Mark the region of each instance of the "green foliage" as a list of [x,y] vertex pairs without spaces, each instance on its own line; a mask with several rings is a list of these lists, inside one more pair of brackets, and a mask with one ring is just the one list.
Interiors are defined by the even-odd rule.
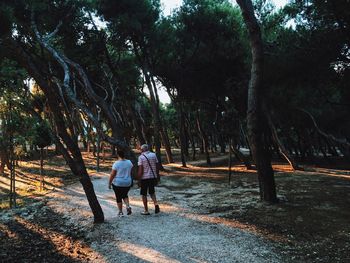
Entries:
[[[62,68],[52,56],[42,48],[35,39],[30,24],[32,10],[40,32],[45,35],[53,31],[61,20],[62,25],[50,44],[85,69],[96,93],[116,109],[126,127],[132,127],[126,113],[132,104],[139,111],[149,133],[154,132],[150,104],[145,95],[142,71],[152,76],[162,84],[171,95],[173,103],[160,109],[172,141],[179,137],[178,116],[179,104],[192,125],[191,132],[195,132],[195,114],[199,108],[203,127],[209,134],[218,129],[225,136],[238,136],[238,122],[245,123],[247,88],[250,72],[251,57],[247,33],[241,17],[241,11],[227,0],[184,0],[183,5],[169,17],[161,17],[160,0],[114,0],[16,1],[3,0],[0,4],[0,92],[1,96],[0,111],[2,142],[6,142],[5,135],[11,129],[18,143],[29,142],[40,146],[50,144],[50,133],[46,122],[38,123],[27,111],[31,106],[44,117],[46,97],[41,93],[31,97],[23,91],[23,83],[28,80],[28,74],[21,68],[24,62],[19,59],[15,64],[11,51],[13,40],[28,54],[39,62],[36,66],[45,79],[62,79]],[[264,94],[269,108],[276,112],[284,129],[311,129],[310,121],[304,116],[296,116],[296,108],[304,108],[311,112],[326,130],[344,137],[349,135],[350,67],[350,38],[349,1],[294,0],[284,9],[276,10],[271,1],[257,0],[255,4],[256,14],[261,25],[264,43]],[[94,108],[95,104],[84,91],[79,89],[79,81],[75,79],[69,83],[77,88],[77,96],[88,108]],[[106,22],[101,28],[92,24],[91,17]],[[9,101],[14,109],[9,122]]]
[[40,122],[33,126],[33,144],[38,146],[39,148],[43,148],[52,144],[52,133],[49,124],[46,122]]
[[[349,59],[344,53],[344,49],[348,49],[348,42],[343,30],[338,27],[335,17],[343,14],[342,12],[332,12],[328,2],[320,1],[295,1],[282,11],[267,16],[263,31],[266,44],[265,72],[265,85],[269,92],[268,97],[271,108],[277,109],[281,119],[290,119],[289,126],[298,125],[304,126],[310,123],[310,119],[304,116],[300,118],[294,118],[297,112],[297,108],[307,109],[315,115],[321,127],[325,127],[334,134],[340,134],[344,136],[348,133],[350,121],[346,113],[349,109],[346,105],[349,100],[348,93],[343,85],[349,78]],[[288,20],[294,23],[293,27],[286,27]],[[346,5],[339,0],[339,5]]]
[[200,100],[206,99],[213,96],[223,95],[228,90],[225,90],[227,81],[238,82],[242,80],[246,75],[244,60],[244,51],[241,39],[241,26],[239,23],[240,19],[238,10],[230,5],[227,1],[207,0],[205,1],[185,1],[182,7],[175,13],[171,19],[164,19],[161,29],[167,32],[168,36],[160,45],[168,46],[169,53],[162,55],[166,52],[156,52],[157,56],[156,72],[162,78],[165,83],[170,83],[176,90],[177,95],[182,99],[190,98]]

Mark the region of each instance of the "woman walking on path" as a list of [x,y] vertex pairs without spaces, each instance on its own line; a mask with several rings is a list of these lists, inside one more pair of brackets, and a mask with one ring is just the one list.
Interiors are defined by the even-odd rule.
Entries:
[[131,172],[133,165],[131,161],[125,158],[125,152],[118,150],[117,154],[119,158],[112,166],[112,169],[109,180],[109,189],[113,188],[116,198],[117,204],[119,211],[118,215],[123,217],[122,204],[122,199],[126,206],[127,215],[130,215],[132,212],[129,202],[128,193],[132,184]]

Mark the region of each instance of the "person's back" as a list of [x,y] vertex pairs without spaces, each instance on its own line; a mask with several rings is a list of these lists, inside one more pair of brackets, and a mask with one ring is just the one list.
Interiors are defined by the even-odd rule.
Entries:
[[157,166],[158,161],[155,153],[148,151],[146,151],[141,154],[139,158],[138,164],[143,166],[143,173],[141,179],[149,179],[156,178]]
[[116,186],[126,187],[131,185],[132,181],[131,176],[131,170],[133,166],[133,165],[130,160],[124,159],[123,160],[119,160],[114,163],[112,167],[114,170],[118,171],[118,172],[114,179],[112,183]]

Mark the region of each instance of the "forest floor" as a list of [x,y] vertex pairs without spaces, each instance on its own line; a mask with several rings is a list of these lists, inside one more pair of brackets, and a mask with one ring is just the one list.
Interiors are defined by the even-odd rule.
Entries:
[[[350,209],[350,170],[343,170],[308,166],[304,171],[291,172],[287,166],[276,163],[274,167],[279,203],[272,205],[260,202],[255,170],[247,170],[241,165],[234,166],[230,185],[228,181],[227,157],[222,156],[213,159],[213,165],[209,168],[202,161],[191,162],[188,168],[183,168],[178,164],[166,164],[161,183],[157,190],[161,211],[159,215],[141,216],[142,204],[136,185],[130,192],[130,196],[133,212],[132,216],[118,217],[113,191],[107,188],[108,173],[113,159],[107,158],[102,164],[102,172],[95,173],[92,177],[96,192],[105,213],[106,223],[98,225],[92,225],[92,216],[81,187],[71,176],[62,159],[55,157],[49,160],[46,174],[47,192],[37,192],[38,161],[32,161],[30,167],[22,163],[18,177],[22,182],[17,185],[20,189],[20,207],[15,209],[6,209],[4,201],[0,213],[0,262],[201,262],[350,262]],[[0,176],[0,196],[3,201],[8,183],[5,176]],[[94,158],[91,154],[83,156],[92,175],[94,165]],[[32,195],[25,194],[29,183]]]

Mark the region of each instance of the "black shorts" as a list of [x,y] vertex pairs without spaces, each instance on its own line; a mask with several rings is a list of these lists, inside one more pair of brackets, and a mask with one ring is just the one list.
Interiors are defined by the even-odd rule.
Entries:
[[114,190],[117,202],[118,203],[122,202],[122,199],[127,198],[128,198],[128,193],[130,189],[130,187],[122,187],[116,186],[112,184],[113,190]]
[[152,178],[150,179],[145,179],[141,180],[141,186],[140,195],[145,196],[147,196],[147,192],[148,193],[151,195],[155,193],[155,191],[156,179]]

